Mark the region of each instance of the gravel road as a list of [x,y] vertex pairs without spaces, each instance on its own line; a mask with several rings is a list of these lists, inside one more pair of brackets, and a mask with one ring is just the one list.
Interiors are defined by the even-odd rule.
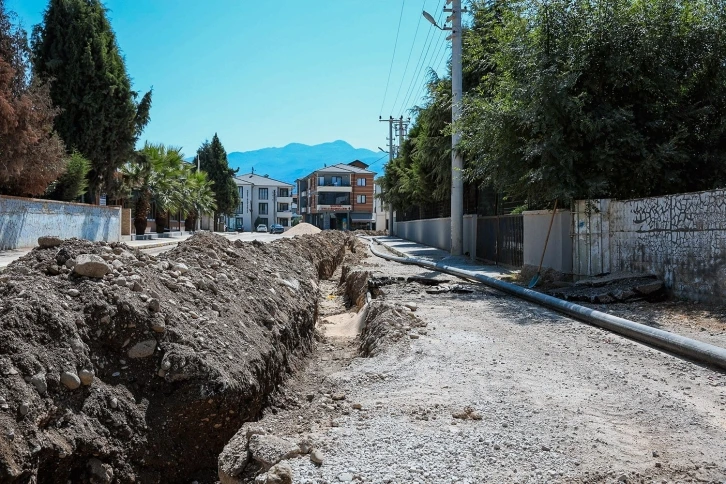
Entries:
[[[726,482],[726,375],[478,285],[466,284],[471,293],[427,294],[427,287],[413,282],[384,286],[382,299],[396,304],[417,303],[416,315],[429,325],[413,339],[404,339],[373,359],[356,357],[356,341],[343,337],[331,337],[319,343],[315,358],[284,389],[285,398],[260,422],[266,430],[282,437],[308,440],[324,454],[324,463],[318,467],[306,458],[289,459],[296,483],[370,482],[375,483],[595,482]],[[418,268],[370,258],[361,264],[379,276],[427,275],[452,280]],[[451,417],[471,407],[468,419]],[[326,299],[328,306],[343,302],[332,295]],[[334,284],[321,287],[332,294]]]

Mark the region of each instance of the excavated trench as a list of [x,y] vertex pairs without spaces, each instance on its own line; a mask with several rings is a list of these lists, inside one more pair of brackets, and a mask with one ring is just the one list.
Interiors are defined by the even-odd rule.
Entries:
[[269,396],[312,349],[320,293],[319,281],[331,277],[355,242],[352,237],[336,231],[268,243],[230,243],[226,238],[200,233],[159,257],[148,256],[124,245],[52,240],[10,265],[0,278],[0,482],[215,482],[218,454],[244,423],[258,419]]
[[[374,357],[389,346],[410,338],[411,332],[427,326],[408,307],[389,303],[384,300],[376,300],[371,291],[380,285],[368,269],[359,267],[359,258],[349,253],[331,279],[321,281],[321,298],[318,322],[319,336],[316,340],[316,350],[301,371],[274,395],[270,406],[266,408],[261,420],[244,424],[225,447],[219,457],[219,479],[222,484],[288,484],[295,481],[287,463],[289,459],[306,458],[317,464],[320,457],[314,439],[303,430],[312,424],[310,419],[317,421],[326,420],[322,415],[305,413],[321,387],[329,385],[328,375],[349,364],[356,357]],[[337,395],[331,387],[332,405],[325,405],[318,411],[335,413],[345,395]],[[297,428],[295,438],[286,433],[277,436],[273,428],[280,431],[279,412],[285,412],[286,420],[282,427]],[[306,388],[306,402],[300,401],[299,395],[302,388]],[[356,252],[353,244],[350,252]],[[295,416],[295,412],[303,413]]]

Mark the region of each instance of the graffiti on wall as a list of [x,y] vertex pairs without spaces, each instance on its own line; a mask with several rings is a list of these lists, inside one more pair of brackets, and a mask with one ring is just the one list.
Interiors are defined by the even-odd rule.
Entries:
[[726,296],[726,193],[722,190],[712,191],[624,201],[612,201],[609,210],[612,265],[614,270],[655,273],[664,278],[667,284],[676,295],[698,300],[714,300]]

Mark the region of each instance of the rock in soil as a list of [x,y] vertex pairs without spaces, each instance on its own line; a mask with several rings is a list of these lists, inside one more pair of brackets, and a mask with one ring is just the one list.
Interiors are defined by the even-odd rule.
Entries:
[[97,255],[93,254],[80,254],[76,259],[75,264],[73,269],[76,274],[93,278],[101,278],[111,271],[111,269],[104,259]]
[[[207,233],[197,234],[161,256],[151,256],[121,244],[108,244],[69,239],[56,246],[34,250],[7,266],[0,284],[0,396],[11,411],[0,411],[0,451],[0,482],[144,482],[214,482],[218,455],[244,422],[258,419],[267,397],[312,348],[319,295],[319,278],[329,278],[343,259],[350,236],[336,231],[261,244],[233,244],[223,237]],[[113,272],[110,265],[115,259],[124,262]],[[143,291],[134,291],[134,281],[139,281]]]

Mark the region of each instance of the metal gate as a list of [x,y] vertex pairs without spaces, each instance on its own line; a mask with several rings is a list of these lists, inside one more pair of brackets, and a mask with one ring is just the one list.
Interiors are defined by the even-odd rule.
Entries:
[[476,257],[487,262],[515,267],[523,267],[523,215],[508,215],[481,217],[477,217]]

